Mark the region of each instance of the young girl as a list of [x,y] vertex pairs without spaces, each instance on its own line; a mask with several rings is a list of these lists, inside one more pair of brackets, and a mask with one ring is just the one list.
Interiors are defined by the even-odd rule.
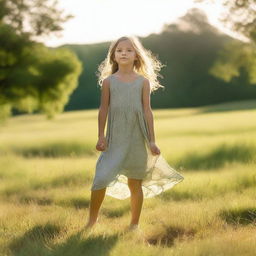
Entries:
[[[124,199],[130,197],[131,209],[131,219],[129,229],[138,228],[139,219],[143,202],[143,198],[150,198],[172,187],[181,181],[185,178],[167,164],[164,158],[160,155],[160,150],[155,141],[153,118],[150,102],[150,93],[163,86],[159,84],[157,77],[162,66],[159,60],[143,47],[137,37],[132,36],[130,37],[122,37],[112,43],[109,49],[107,57],[99,67],[99,83],[101,86],[101,102],[98,117],[98,141],[96,147],[97,151],[102,151],[96,163],[96,170],[91,190],[91,196],[89,216],[88,222],[85,228],[90,228],[97,222],[99,210],[106,194],[119,199]],[[107,115],[108,119],[106,136],[104,136],[104,132]]]

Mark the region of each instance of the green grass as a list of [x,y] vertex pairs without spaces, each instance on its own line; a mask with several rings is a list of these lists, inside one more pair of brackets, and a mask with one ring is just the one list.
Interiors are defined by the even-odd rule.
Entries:
[[95,148],[97,137],[97,110],[67,112],[60,115],[53,121],[47,120],[41,115],[26,115],[13,117],[0,127],[0,251],[0,255],[48,255],[66,255],[115,256],[124,255],[136,256],[155,255],[170,256],[219,255],[228,256],[255,255],[256,247],[255,227],[256,223],[255,187],[256,183],[256,101],[242,101],[195,108],[154,110],[155,130],[156,141],[163,155],[171,166],[175,167],[185,178],[183,182],[155,197],[144,200],[140,221],[140,225],[148,243],[143,243],[139,234],[123,232],[130,222],[130,199],[120,200],[106,196],[100,211],[99,222],[92,233],[85,233],[82,229],[87,219],[90,200],[90,188],[95,169],[96,160],[100,153]]

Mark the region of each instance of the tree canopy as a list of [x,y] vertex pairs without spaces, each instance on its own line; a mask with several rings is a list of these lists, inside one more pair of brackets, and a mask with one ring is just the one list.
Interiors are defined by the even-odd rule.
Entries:
[[[223,15],[218,19],[228,28],[238,33],[248,40],[245,42],[229,42],[221,49],[215,62],[209,72],[215,76],[222,79],[226,81],[230,81],[233,77],[238,77],[244,72],[247,74],[249,82],[253,85],[256,85],[256,0],[238,0],[232,1],[226,0],[222,0],[223,8]],[[216,3],[218,0],[193,0],[196,2],[207,2]]]
[[37,111],[45,113],[48,118],[53,118],[55,114],[63,111],[65,105],[68,101],[70,95],[77,86],[77,81],[82,69],[81,63],[73,52],[64,48],[54,49],[48,48],[41,43],[34,40],[35,36],[47,35],[62,30],[61,24],[71,16],[63,16],[63,12],[56,9],[56,1],[50,5],[48,0],[7,0],[1,0],[0,3],[0,117],[3,121],[10,115],[13,108],[22,111],[31,113]]

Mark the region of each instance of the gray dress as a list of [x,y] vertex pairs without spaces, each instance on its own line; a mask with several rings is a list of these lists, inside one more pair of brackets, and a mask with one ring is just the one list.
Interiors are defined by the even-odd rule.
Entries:
[[98,190],[106,187],[106,195],[119,199],[124,199],[130,197],[130,191],[128,185],[128,178],[139,179],[143,180],[142,187],[144,198],[149,198],[159,194],[164,191],[171,188],[176,184],[182,181],[184,177],[171,167],[161,155],[153,155],[150,150],[149,143],[149,129],[143,112],[142,95],[143,82],[144,78],[141,74],[132,82],[125,82],[121,81],[112,74],[109,76],[110,82],[110,99],[107,123],[107,130],[106,134],[107,146],[106,150],[101,152],[97,161],[95,174],[91,190]]

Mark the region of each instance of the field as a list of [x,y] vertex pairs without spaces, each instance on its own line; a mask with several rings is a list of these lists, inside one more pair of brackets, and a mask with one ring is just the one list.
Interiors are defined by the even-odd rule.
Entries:
[[45,255],[63,256],[67,255],[114,256],[125,255],[134,256],[157,255],[166,256],[179,255],[183,256],[206,255],[218,256],[255,255],[256,245],[256,100],[226,103],[210,106],[193,108],[153,110],[156,142],[166,160],[186,178],[173,188],[153,198],[144,199],[140,221],[140,225],[146,242],[141,238],[143,234],[136,232],[123,232],[130,220],[130,199],[120,200],[106,196],[100,211],[99,222],[92,233],[82,231],[88,216],[88,209],[90,201],[90,188],[97,158],[100,153],[95,148],[97,137],[97,118],[98,110],[74,111],[61,114],[54,120],[46,120],[43,115],[23,115],[10,118],[7,123],[0,126],[0,255],[38,256]]

